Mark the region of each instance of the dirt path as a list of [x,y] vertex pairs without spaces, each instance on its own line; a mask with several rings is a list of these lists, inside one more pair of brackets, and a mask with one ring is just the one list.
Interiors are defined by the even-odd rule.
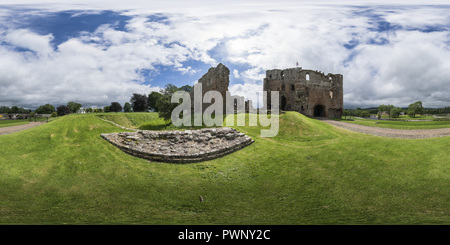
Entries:
[[21,125],[6,127],[4,127],[0,128],[0,135],[8,134],[20,131],[34,127],[45,123],[47,122],[29,122],[31,123]]
[[374,127],[348,123],[344,122],[325,119],[320,119],[320,120],[330,124],[337,127],[346,129],[352,131],[368,134],[385,137],[397,138],[412,139],[416,139],[437,137],[450,136],[450,128],[431,129],[417,130],[408,130],[398,129],[384,128]]

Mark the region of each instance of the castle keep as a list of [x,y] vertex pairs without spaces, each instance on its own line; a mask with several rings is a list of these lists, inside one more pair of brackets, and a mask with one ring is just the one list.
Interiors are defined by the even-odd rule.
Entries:
[[[266,78],[264,79],[263,90],[268,92],[273,91],[279,91],[280,106],[280,110],[291,111],[297,111],[309,117],[332,117],[341,118],[343,111],[343,76],[340,74],[325,74],[321,72],[310,70],[304,70],[300,67],[281,70],[280,69],[266,70]],[[270,101],[268,101],[269,108],[270,110]],[[270,100],[270,95],[267,99]]]

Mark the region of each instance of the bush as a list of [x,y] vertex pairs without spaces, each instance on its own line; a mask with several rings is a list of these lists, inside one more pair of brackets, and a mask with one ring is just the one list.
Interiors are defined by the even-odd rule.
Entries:
[[58,116],[63,116],[71,113],[72,111],[73,110],[69,107],[64,105],[60,105],[62,106],[57,107],[57,111],[56,111]]

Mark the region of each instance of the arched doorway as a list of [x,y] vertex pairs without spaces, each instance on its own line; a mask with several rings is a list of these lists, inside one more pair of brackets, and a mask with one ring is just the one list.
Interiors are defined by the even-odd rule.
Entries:
[[286,106],[286,102],[287,104],[286,99],[286,98],[284,95],[281,97],[280,110],[285,110],[286,108],[285,109]]
[[325,106],[321,105],[318,105],[314,107],[314,117],[326,117],[325,108],[326,110]]

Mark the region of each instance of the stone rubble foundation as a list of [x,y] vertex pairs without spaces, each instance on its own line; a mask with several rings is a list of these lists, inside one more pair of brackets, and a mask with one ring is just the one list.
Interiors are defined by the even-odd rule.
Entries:
[[101,137],[130,155],[154,161],[176,163],[185,163],[205,161],[217,158],[241,149],[255,142],[249,137],[232,128],[223,127],[221,128],[208,128],[197,130],[173,131],[161,131],[139,130],[135,132],[129,132],[101,134]]

